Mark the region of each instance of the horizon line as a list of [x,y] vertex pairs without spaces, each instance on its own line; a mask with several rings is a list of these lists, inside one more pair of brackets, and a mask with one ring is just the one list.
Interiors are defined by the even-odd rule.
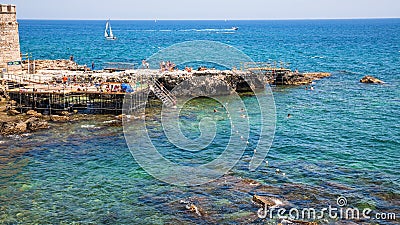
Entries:
[[[342,17],[340,18],[253,18],[231,19],[220,19],[222,18],[216,19],[157,19],[159,18],[151,19],[125,19],[117,18],[111,20],[118,21],[288,21],[311,20],[357,20],[380,19],[400,19],[400,17]],[[18,18],[18,20],[42,20],[49,21],[53,20],[58,21],[98,21],[109,20],[107,19],[103,19],[95,18],[97,19],[89,18]]]

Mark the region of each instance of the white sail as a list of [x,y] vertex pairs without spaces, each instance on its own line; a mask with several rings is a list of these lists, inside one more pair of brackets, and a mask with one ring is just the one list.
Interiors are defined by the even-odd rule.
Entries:
[[109,33],[110,37],[114,37],[111,26],[110,24]]
[[106,38],[109,37],[108,31],[109,27],[109,21],[107,21],[104,35],[105,35]]
[[110,20],[108,20],[106,24],[105,33],[105,35],[104,33],[106,39],[109,40],[115,40],[117,39],[114,35],[112,31]]

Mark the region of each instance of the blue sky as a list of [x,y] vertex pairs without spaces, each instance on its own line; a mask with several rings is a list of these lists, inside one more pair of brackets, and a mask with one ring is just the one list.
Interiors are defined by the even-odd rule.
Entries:
[[142,1],[118,0],[107,1],[99,0],[67,0],[63,1],[55,0],[0,0],[1,3],[9,3],[17,5],[18,19],[98,19],[102,20],[106,18],[117,19],[204,19],[288,19],[355,18],[400,18],[400,0],[273,0],[185,0],[140,0]]

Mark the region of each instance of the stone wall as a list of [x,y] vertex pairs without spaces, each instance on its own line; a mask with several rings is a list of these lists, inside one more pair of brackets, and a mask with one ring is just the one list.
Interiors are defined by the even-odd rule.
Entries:
[[21,66],[7,66],[7,62],[16,61],[21,61],[20,50],[19,37],[18,24],[16,16],[16,5],[4,5],[0,4],[0,73],[3,69],[7,69],[10,71],[17,71],[21,70]]

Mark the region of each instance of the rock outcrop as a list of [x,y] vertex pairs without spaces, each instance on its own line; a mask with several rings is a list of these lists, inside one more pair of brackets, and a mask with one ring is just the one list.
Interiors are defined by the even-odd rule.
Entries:
[[0,126],[0,133],[3,135],[7,135],[18,134],[22,133],[27,132],[27,124],[23,122],[16,122],[13,121],[9,122],[2,122]]
[[266,207],[277,206],[282,204],[282,202],[280,200],[272,198],[262,196],[254,195],[253,197],[253,201],[256,203],[261,205],[265,208]]
[[263,89],[267,82],[266,76],[251,73],[247,71],[216,70],[206,70],[204,71],[195,71],[192,73],[179,72],[165,73],[157,80],[161,83],[169,90],[173,90],[173,94],[176,96],[208,96],[229,95],[232,91],[237,92],[248,92],[257,89]]
[[7,115],[12,116],[16,116],[20,114],[20,112],[16,110],[9,110],[8,112],[7,110]]
[[51,121],[56,122],[66,122],[70,121],[70,118],[67,116],[51,115],[50,118]]
[[176,96],[204,96],[229,95],[231,91],[238,92],[250,92],[257,89],[264,89],[266,84],[285,85],[306,85],[311,83],[316,80],[331,76],[331,73],[300,73],[288,71],[282,72],[276,74],[270,73],[243,71],[235,71],[227,70],[223,71],[215,70],[206,70],[204,71],[196,71],[191,74],[189,73],[179,72],[165,73],[157,79],[161,83],[169,90],[173,90],[173,94]]
[[315,80],[316,80],[331,76],[331,74],[329,73],[300,73],[288,72],[286,73],[278,74],[272,83],[276,85],[306,85],[310,84]]
[[35,117],[39,118],[42,117],[42,114],[37,112],[34,110],[28,110],[26,113],[26,115]]
[[1,122],[0,125],[0,134],[3,135],[8,135],[19,134],[29,132],[31,132],[43,129],[48,129],[49,127],[48,122],[34,117],[32,117],[24,121],[13,121]]
[[29,131],[37,131],[43,129],[48,129],[49,127],[49,125],[47,121],[40,120],[34,116],[26,121],[25,122]]
[[367,76],[363,77],[360,81],[362,83],[377,84],[383,84],[384,82],[372,76]]

